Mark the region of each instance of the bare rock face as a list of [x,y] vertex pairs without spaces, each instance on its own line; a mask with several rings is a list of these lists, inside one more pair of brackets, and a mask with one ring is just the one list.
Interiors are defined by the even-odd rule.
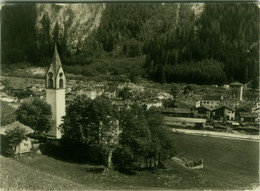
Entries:
[[44,27],[42,23],[42,20],[45,14],[49,20],[50,26],[50,36],[52,37],[53,32],[55,24],[58,23],[59,29],[59,37],[66,36],[66,44],[68,49],[72,52],[76,50],[81,48],[84,41],[90,33],[92,31],[98,27],[100,23],[101,15],[102,17],[102,12],[105,8],[105,5],[101,3],[95,3],[93,4],[89,3],[77,4],[37,4],[36,9],[37,7],[37,14],[36,29],[39,34],[42,33]]
[[198,19],[203,11],[204,9],[204,5],[206,4],[202,3],[193,3],[192,6],[192,10],[194,11],[196,19]]

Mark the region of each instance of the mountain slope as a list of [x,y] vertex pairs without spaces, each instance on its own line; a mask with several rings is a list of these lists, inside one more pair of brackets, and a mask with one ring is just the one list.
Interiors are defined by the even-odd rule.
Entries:
[[58,23],[59,29],[59,36],[66,36],[66,44],[69,50],[73,52],[78,48],[81,48],[82,44],[91,32],[96,29],[99,25],[103,10],[105,9],[105,5],[99,3],[93,4],[89,4],[37,4],[36,7],[37,14],[36,23],[36,29],[37,33],[43,33],[44,27],[42,21],[44,15],[49,18],[50,26],[50,34],[54,33],[55,24]]

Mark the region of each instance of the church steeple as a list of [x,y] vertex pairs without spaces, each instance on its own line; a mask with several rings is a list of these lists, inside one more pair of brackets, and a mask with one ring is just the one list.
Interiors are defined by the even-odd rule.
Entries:
[[54,52],[52,61],[46,73],[45,80],[46,78],[46,102],[51,105],[53,125],[47,135],[58,139],[61,138],[61,133],[59,129],[59,126],[62,122],[62,118],[65,114],[65,95],[66,81],[66,77],[63,70],[61,61],[58,52],[56,44],[55,45]]
[[46,89],[54,89],[65,88],[66,83],[65,82],[65,77],[61,62],[57,48],[57,47],[56,43],[55,46],[52,61],[46,73]]
[[58,51],[57,50],[57,46],[55,42],[55,47],[52,61],[51,68],[52,66],[56,75],[58,71],[61,66],[62,66]]

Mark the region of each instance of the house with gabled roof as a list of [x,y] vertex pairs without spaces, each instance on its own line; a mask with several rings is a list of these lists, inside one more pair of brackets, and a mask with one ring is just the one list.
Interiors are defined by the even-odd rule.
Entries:
[[239,121],[242,122],[254,122],[258,121],[259,117],[259,114],[258,113],[246,112],[239,112],[238,117]]
[[217,108],[212,110],[212,115],[215,120],[235,120],[235,110],[234,108],[227,105],[222,105]]
[[148,99],[150,100],[146,100],[143,102],[143,106],[147,109],[145,110],[148,110],[152,107],[162,107],[162,101],[161,101],[158,99]]
[[207,106],[201,106],[194,109],[194,117],[205,118],[210,118],[211,116],[211,112],[213,109]]
[[[18,127],[19,128],[24,130],[26,136],[34,132],[31,128],[17,121],[16,121],[12,123],[7,125],[0,128],[0,132],[1,148],[1,152],[5,152],[6,147],[5,142],[6,144],[6,135],[8,132],[9,131],[13,130]],[[31,151],[32,147],[32,142],[30,138],[29,137],[25,137],[20,143],[15,146],[14,150],[15,150],[14,154],[18,154],[27,153]]]

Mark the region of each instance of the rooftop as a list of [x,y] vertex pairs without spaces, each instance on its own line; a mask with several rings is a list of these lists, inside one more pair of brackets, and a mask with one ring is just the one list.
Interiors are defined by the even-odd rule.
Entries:
[[224,107],[232,111],[235,111],[235,108],[232,107],[227,105],[222,105],[217,108],[212,111],[214,111],[219,109],[223,107]]
[[12,123],[7,125],[0,128],[0,134],[6,135],[5,134],[7,133],[5,132],[13,129],[16,127],[19,127],[23,129],[24,129],[26,134],[29,134],[34,132],[33,129],[32,129],[29,127],[17,121],[16,121]]
[[214,109],[211,108],[206,106],[201,106],[194,109],[203,108],[204,108],[210,111]]
[[245,112],[239,112],[240,117],[245,118],[255,118],[259,117],[257,113]]
[[214,101],[212,100],[216,101],[220,101],[221,100],[221,96],[204,96],[203,95],[202,100],[211,100]]

